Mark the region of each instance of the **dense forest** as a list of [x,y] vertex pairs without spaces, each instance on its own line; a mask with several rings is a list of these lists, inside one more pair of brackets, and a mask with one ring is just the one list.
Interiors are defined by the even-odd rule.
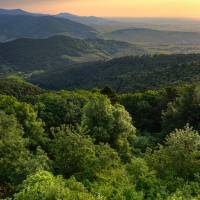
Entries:
[[156,90],[147,90],[143,92],[117,94],[108,87],[101,89],[66,91],[47,91],[22,80],[14,78],[0,80],[0,187],[0,199],[12,200],[76,200],[140,200],[147,199],[151,200],[158,199],[177,200],[200,199],[200,180],[199,176],[200,170],[200,137],[198,132],[200,128],[199,124],[200,116],[200,87],[196,85],[182,85],[178,87],[167,87]]
[[200,82],[200,54],[174,54],[172,55],[153,55],[133,56],[117,58],[107,61],[90,62],[71,65],[67,67],[62,67],[58,69],[47,70],[46,72],[38,74],[33,74],[29,79],[31,82],[47,89],[91,89],[95,87],[102,88],[108,86],[115,90],[117,92],[122,92],[143,91],[149,89],[156,89],[170,85],[178,85],[187,83]]

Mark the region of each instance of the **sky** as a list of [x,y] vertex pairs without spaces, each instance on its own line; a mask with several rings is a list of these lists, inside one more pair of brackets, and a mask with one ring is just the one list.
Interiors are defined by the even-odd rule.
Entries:
[[114,17],[165,17],[188,18],[200,18],[200,0],[0,0],[0,8],[18,8],[33,12],[39,12],[51,14],[55,14],[61,12],[67,12],[84,16],[91,16]]

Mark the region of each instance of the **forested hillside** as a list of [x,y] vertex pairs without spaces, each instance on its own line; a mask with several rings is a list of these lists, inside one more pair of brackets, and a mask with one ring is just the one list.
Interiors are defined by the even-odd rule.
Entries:
[[72,63],[111,59],[111,58],[123,56],[128,55],[142,55],[146,52],[142,48],[125,42],[121,42],[109,40],[108,41],[99,39],[88,39],[84,40],[63,36],[55,36],[45,39],[30,39],[24,38],[9,42],[5,43],[0,43],[0,72],[5,73],[10,71],[21,72],[31,72],[37,70],[49,70],[53,68],[55,70],[59,68],[64,68]]
[[189,54],[187,55],[156,55],[152,56],[130,57],[126,57],[115,59],[105,62],[95,62],[73,65],[70,67],[57,70],[51,70],[45,73],[38,75],[34,75],[30,78],[31,82],[35,83],[45,88],[52,89],[90,89],[96,87],[101,88],[108,86],[119,92],[129,92],[164,87],[170,85],[175,85],[183,83],[191,83],[200,81],[200,54]]
[[2,95],[6,95],[13,96],[19,99],[23,99],[25,96],[32,95],[37,95],[42,93],[46,90],[44,90],[30,83],[26,82],[18,77],[9,77],[5,78],[1,78],[0,81],[0,94]]
[[[34,86],[21,80],[12,79],[1,79],[0,84],[6,84],[6,95],[4,95],[5,89],[0,87],[0,180],[0,198],[7,200],[45,200],[49,199],[62,200],[143,200],[147,199],[152,200],[158,199],[175,200],[199,199],[200,188],[199,175],[200,171],[199,150],[200,141],[199,130],[200,91],[198,85],[189,85],[178,87],[169,87],[164,89],[118,95],[107,87],[102,90],[83,91],[61,91],[53,92],[41,90]],[[19,95],[13,92],[12,80],[16,91],[22,91],[24,87],[32,91]]]
[[80,38],[95,38],[96,36],[96,32],[93,28],[67,19],[52,17],[54,16],[42,16],[20,15],[0,14],[0,41],[3,42],[11,40],[18,38],[26,37],[31,38],[42,38],[49,37],[51,36],[60,34],[61,35],[65,35]]

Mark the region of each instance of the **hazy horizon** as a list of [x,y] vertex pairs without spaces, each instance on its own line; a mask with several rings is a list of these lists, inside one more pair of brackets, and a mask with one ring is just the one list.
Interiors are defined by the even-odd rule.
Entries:
[[68,11],[62,11],[54,13],[41,12],[37,11],[29,10],[18,7],[13,8],[9,7],[10,8],[1,7],[0,5],[0,9],[5,10],[12,11],[16,10],[20,10],[26,12],[34,14],[50,15],[55,16],[53,15],[64,14],[69,14],[82,17],[96,17],[112,19],[122,19],[126,20],[131,19],[137,19],[141,20],[145,19],[154,20],[158,19],[158,20],[162,19],[165,20],[169,19],[173,20],[198,20],[199,22],[200,18],[184,17],[172,17],[168,16],[164,17],[154,16],[121,16],[104,16],[90,15],[86,15],[88,14],[82,15],[77,13],[73,13]]
[[50,14],[56,14],[61,12],[65,12],[74,14],[82,16],[94,16],[105,17],[144,18],[173,18],[200,19],[200,11],[199,13],[200,5],[200,0],[137,0],[108,0],[110,1],[104,0],[59,0],[55,1],[49,0],[0,0],[0,7],[6,9],[22,9],[31,12]]

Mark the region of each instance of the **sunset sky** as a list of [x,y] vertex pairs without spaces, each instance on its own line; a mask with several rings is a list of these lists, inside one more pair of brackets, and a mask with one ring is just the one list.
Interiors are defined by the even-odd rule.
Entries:
[[34,12],[41,12],[46,13],[53,14],[61,12],[68,12],[80,15],[85,15],[106,16],[113,17],[111,16],[130,17],[173,17],[196,18],[200,18],[200,0],[0,0],[0,8],[19,8]]

